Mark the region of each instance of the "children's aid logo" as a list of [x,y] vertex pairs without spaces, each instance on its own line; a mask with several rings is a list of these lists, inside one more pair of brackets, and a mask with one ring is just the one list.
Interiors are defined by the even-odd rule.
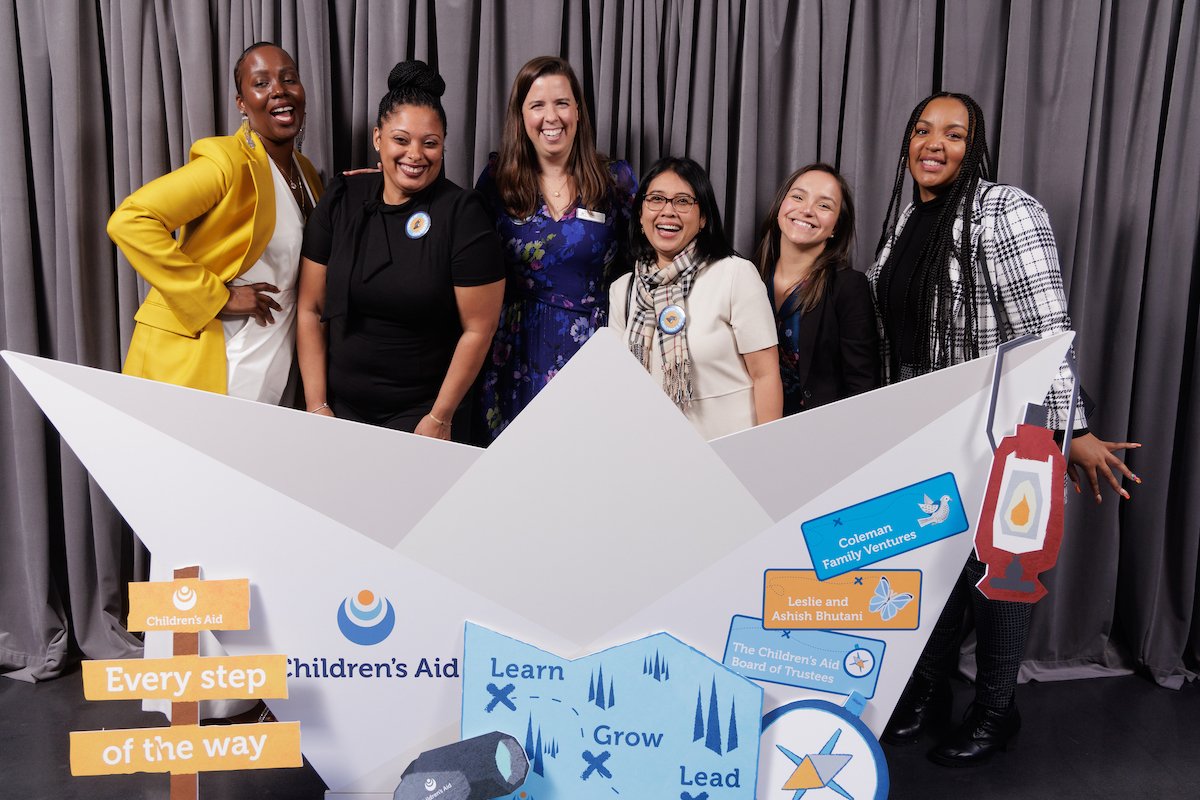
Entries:
[[346,598],[339,606],[337,617],[339,629],[345,638],[353,643],[366,646],[375,645],[385,640],[393,630],[395,623],[395,611],[392,603],[387,598],[374,594],[370,589],[363,589],[353,596]]
[[180,611],[188,611],[195,607],[197,600],[197,593],[192,587],[185,585],[179,588],[173,593],[172,598],[173,605]]

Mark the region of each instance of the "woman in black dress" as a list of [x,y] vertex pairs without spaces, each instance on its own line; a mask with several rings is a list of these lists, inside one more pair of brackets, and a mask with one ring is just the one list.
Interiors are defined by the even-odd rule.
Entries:
[[308,410],[443,439],[469,440],[466,396],[480,368],[497,325],[504,292],[504,268],[497,236],[480,194],[457,186],[442,175],[446,118],[439,99],[446,87],[441,77],[421,61],[399,63],[389,76],[389,90],[381,102],[374,137],[382,171],[336,178],[311,217],[305,233],[298,317],[298,355]]

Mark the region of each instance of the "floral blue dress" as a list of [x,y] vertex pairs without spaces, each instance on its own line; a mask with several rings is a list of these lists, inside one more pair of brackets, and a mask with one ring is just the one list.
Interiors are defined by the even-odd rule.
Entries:
[[608,300],[605,279],[607,269],[624,252],[637,178],[626,161],[612,161],[609,167],[614,185],[608,208],[590,209],[569,208],[560,220],[554,220],[544,203],[528,219],[515,219],[506,212],[494,178],[495,156],[475,185],[491,207],[501,240],[507,269],[507,297],[492,347],[482,370],[481,395],[484,441],[489,443],[509,424],[596,330],[607,324]]

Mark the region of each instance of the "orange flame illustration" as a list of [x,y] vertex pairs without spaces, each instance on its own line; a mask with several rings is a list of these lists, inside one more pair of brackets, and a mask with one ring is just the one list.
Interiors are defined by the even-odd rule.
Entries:
[[1022,527],[1027,525],[1030,522],[1031,512],[1030,506],[1027,495],[1022,495],[1021,500],[1013,506],[1010,512],[1010,520],[1014,526]]

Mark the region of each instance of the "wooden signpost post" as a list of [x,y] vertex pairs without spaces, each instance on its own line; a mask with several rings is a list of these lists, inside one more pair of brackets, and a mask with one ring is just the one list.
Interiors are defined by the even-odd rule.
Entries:
[[70,757],[73,776],[170,772],[171,800],[197,800],[199,772],[302,766],[299,722],[199,726],[200,700],[286,698],[286,655],[262,655],[202,658],[197,654],[200,630],[245,630],[249,628],[249,580],[201,581],[198,566],[176,570],[174,582],[130,584],[129,630],[173,631],[173,657],[83,662],[84,696],[90,700],[169,699],[172,703],[171,727],[71,732]]

